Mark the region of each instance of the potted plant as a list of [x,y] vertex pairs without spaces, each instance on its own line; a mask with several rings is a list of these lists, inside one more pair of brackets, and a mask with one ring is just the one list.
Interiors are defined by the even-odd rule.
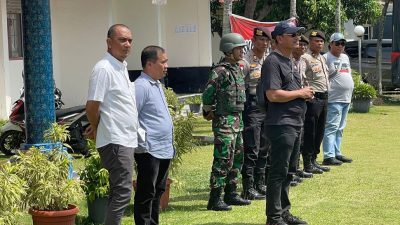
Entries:
[[371,104],[371,100],[375,98],[376,98],[376,91],[372,85],[360,81],[358,84],[355,84],[352,97],[352,107],[355,112],[360,112],[364,113],[369,112],[369,109]]
[[17,176],[14,172],[14,166],[8,162],[4,164],[0,165],[0,191],[1,189],[0,196],[0,224],[5,225],[12,225],[17,224],[17,216],[21,214],[21,203],[26,193],[25,188],[26,182]]
[[202,99],[201,95],[197,95],[189,97],[185,100],[186,104],[189,104],[190,111],[194,113],[199,113],[201,108]]
[[15,171],[14,171],[17,176],[26,182],[26,194],[21,201],[25,207],[29,208],[29,212],[32,216],[34,225],[39,225],[43,224],[50,225],[62,224],[66,225],[71,224],[75,224],[75,219],[76,215],[79,211],[78,207],[72,203],[79,200],[83,193],[80,186],[80,182],[76,179],[70,179],[70,157],[64,148],[56,143],[60,142],[63,143],[69,136],[67,126],[59,125],[54,123],[50,129],[44,134],[47,140],[53,140],[54,145],[54,149],[44,151],[34,146],[27,151],[16,156]]
[[105,222],[105,217],[107,206],[109,190],[109,175],[108,170],[103,167],[101,161],[100,156],[96,149],[94,140],[88,140],[88,148],[90,153],[88,159],[87,157],[84,163],[84,167],[79,173],[82,184],[81,184],[87,198],[88,212],[90,220],[95,223],[101,224]]

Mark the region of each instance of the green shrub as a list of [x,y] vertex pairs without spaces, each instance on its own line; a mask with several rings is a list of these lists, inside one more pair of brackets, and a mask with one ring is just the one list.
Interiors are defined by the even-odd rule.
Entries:
[[0,119],[0,128],[4,126],[4,125],[9,121],[7,120]]
[[99,153],[96,149],[94,140],[88,140],[88,146],[90,154],[90,157],[86,158],[84,163],[84,167],[79,173],[82,183],[81,185],[89,201],[93,201],[97,198],[107,197],[109,193],[109,174],[107,169],[103,168],[100,157]]
[[[16,156],[15,173],[27,183],[26,194],[22,201],[25,207],[31,208],[37,210],[55,211],[67,209],[69,204],[80,200],[83,193],[78,180],[69,178],[70,157],[67,152],[62,149],[62,144],[59,148],[56,144],[53,150],[48,151],[44,151],[35,147],[30,148],[26,153],[21,153]],[[61,143],[69,137],[67,127],[53,123],[51,127],[45,131],[45,139],[57,143]]]
[[185,98],[185,103],[188,104],[201,104],[202,102],[202,96],[200,95],[195,95],[197,96],[192,96],[187,98],[186,100]]
[[0,196],[0,224],[5,225],[12,225],[17,224],[17,218],[21,213],[22,206],[21,203],[23,199],[26,194],[25,187],[26,189],[26,182],[17,176],[14,171],[15,169],[12,164],[8,163],[4,163],[6,164],[0,165],[0,191],[1,189]]
[[194,148],[196,146],[194,138],[193,139],[192,134],[194,127],[194,118],[192,113],[190,113],[186,116],[180,115],[180,110],[183,108],[184,104],[180,103],[176,95],[171,88],[164,88],[165,93],[167,102],[169,107],[171,116],[173,120],[174,130],[174,138],[173,136],[174,146],[176,151],[176,155],[174,157],[171,162],[170,168],[170,172],[172,176],[175,174],[179,166],[182,162],[182,156],[187,153],[191,152]]
[[352,75],[353,81],[355,86],[363,82],[362,79],[361,75],[360,74],[357,70],[352,70]]
[[376,98],[376,93],[377,93],[373,86],[372,86],[369,84],[361,82],[354,87],[352,98],[354,100],[370,100],[374,98]]

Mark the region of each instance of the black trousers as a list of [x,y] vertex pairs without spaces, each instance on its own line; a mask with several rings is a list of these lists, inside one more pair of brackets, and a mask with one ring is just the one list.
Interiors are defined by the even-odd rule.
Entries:
[[268,171],[266,202],[266,208],[267,222],[272,223],[277,223],[282,221],[281,215],[285,211],[289,210],[291,206],[289,199],[289,188],[292,178],[296,171],[296,166],[298,158],[298,153],[300,146],[300,137],[301,127],[286,125],[268,125],[267,128],[267,136],[271,144],[270,155],[270,159],[271,165]]
[[243,113],[244,130],[243,131],[244,158],[242,169],[242,178],[248,178],[254,180],[254,176],[265,176],[265,171],[267,159],[267,151],[269,147],[269,144],[266,137],[264,123],[266,115],[260,111],[256,105],[251,102],[246,102],[245,109]]
[[166,182],[168,175],[168,170],[170,163],[170,159],[159,159],[154,157],[148,153],[136,153],[135,158],[137,165],[137,187],[134,199],[134,219],[136,225],[159,225],[160,201],[161,196],[165,191],[166,186]]
[[305,117],[304,128],[304,138],[301,150],[303,158],[316,158],[320,151],[320,147],[323,139],[327,112],[327,99],[315,98],[306,102],[307,106],[307,109]]

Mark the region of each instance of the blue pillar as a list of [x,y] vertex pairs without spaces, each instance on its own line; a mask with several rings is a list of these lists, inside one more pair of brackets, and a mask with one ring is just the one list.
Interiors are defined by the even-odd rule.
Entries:
[[44,143],[43,136],[44,132],[49,128],[51,123],[55,121],[54,86],[53,77],[52,54],[52,41],[51,30],[50,7],[49,0],[22,0],[22,6],[24,49],[24,73],[25,77],[24,81],[25,93],[25,114],[27,145],[34,145]]

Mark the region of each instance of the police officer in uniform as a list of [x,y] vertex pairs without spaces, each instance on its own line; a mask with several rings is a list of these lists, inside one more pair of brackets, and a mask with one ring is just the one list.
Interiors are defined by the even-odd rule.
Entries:
[[256,27],[253,31],[253,36],[252,40],[253,48],[244,56],[247,63],[246,69],[244,70],[245,74],[246,100],[243,114],[244,128],[243,132],[244,150],[244,161],[242,170],[243,186],[243,190],[242,197],[246,199],[264,199],[266,193],[265,178],[265,174],[267,159],[267,150],[268,144],[264,132],[264,123],[266,112],[259,109],[257,105],[256,87],[261,76],[261,71],[262,65],[268,54],[269,46],[270,48],[271,35],[270,31],[264,27]]
[[[207,119],[212,119],[212,128],[214,135],[214,157],[210,180],[210,186],[211,190],[207,210],[224,211],[231,210],[231,205],[249,205],[251,202],[242,198],[237,192],[238,177],[243,163],[243,142],[241,133],[243,129],[242,112],[244,108],[245,96],[244,76],[242,70],[238,62],[243,59],[245,42],[242,36],[236,33],[229,33],[222,37],[220,43],[220,49],[225,55],[224,59],[213,68],[210,73],[209,80],[202,96],[203,104],[203,116]],[[223,201],[221,197],[223,190],[225,193]]]
[[305,64],[304,68],[302,72],[305,79],[305,84],[310,86],[314,92],[314,98],[307,101],[307,109],[305,117],[304,130],[304,139],[301,147],[302,157],[303,155],[304,170],[309,173],[320,174],[329,171],[331,168],[319,165],[316,160],[317,156],[320,152],[320,148],[324,133],[327,110],[327,105],[329,81],[329,74],[326,60],[320,53],[324,46],[325,36],[323,32],[316,30],[310,32],[309,39],[309,51],[301,57]]

